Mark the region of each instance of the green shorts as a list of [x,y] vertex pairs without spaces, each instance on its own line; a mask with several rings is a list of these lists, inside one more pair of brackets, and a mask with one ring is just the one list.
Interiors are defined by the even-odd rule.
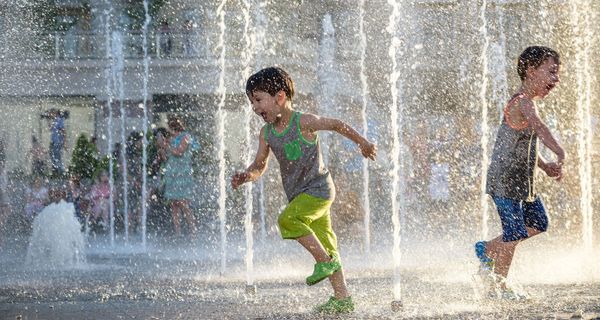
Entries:
[[337,239],[331,225],[330,208],[332,200],[315,197],[305,193],[301,193],[292,200],[279,216],[278,221],[281,234],[284,239],[296,239],[313,233],[321,243],[330,256],[339,256],[337,249]]

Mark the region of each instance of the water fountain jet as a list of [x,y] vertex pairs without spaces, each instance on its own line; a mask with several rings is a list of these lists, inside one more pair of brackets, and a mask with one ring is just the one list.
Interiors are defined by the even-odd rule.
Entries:
[[80,267],[85,264],[85,242],[84,237],[81,231],[81,226],[75,215],[74,205],[61,200],[60,202],[51,204],[44,208],[35,218],[33,224],[33,231],[30,239],[26,257],[26,265],[38,269],[63,269],[67,268]]

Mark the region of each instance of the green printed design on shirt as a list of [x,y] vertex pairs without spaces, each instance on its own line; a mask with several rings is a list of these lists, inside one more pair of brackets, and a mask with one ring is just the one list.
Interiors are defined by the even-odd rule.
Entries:
[[288,160],[293,161],[297,160],[302,156],[302,152],[300,144],[301,143],[297,140],[292,141],[292,142],[284,144],[284,149],[286,157]]

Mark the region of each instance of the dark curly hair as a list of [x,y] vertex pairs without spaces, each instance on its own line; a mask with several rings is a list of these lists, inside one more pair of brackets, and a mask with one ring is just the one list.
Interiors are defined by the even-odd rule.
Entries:
[[517,71],[519,75],[521,80],[525,80],[526,76],[526,72],[529,67],[537,68],[545,62],[548,58],[553,58],[558,65],[560,65],[560,56],[558,52],[548,47],[540,46],[530,46],[525,49],[521,54],[518,61]]

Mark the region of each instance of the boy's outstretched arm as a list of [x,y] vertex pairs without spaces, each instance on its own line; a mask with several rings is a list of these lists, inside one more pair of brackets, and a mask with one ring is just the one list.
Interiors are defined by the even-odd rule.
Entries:
[[237,172],[232,176],[231,181],[232,186],[235,190],[241,185],[247,182],[253,182],[257,180],[264,172],[267,166],[269,155],[270,153],[269,148],[264,138],[265,134],[266,127],[263,127],[260,132],[259,137],[259,144],[257,153],[254,161],[249,166],[245,171],[241,172]]
[[563,149],[547,127],[538,115],[534,105],[532,101],[524,99],[522,99],[520,103],[520,108],[522,113],[526,118],[528,122],[535,131],[542,142],[546,146],[556,154],[558,159],[558,163],[561,164],[563,163],[565,157],[565,153]]
[[363,156],[372,160],[375,160],[377,150],[376,145],[370,142],[349,125],[340,119],[322,117],[312,114],[304,113],[300,120],[300,124],[303,131],[307,130],[311,133],[322,130],[334,131],[349,139],[358,145]]

